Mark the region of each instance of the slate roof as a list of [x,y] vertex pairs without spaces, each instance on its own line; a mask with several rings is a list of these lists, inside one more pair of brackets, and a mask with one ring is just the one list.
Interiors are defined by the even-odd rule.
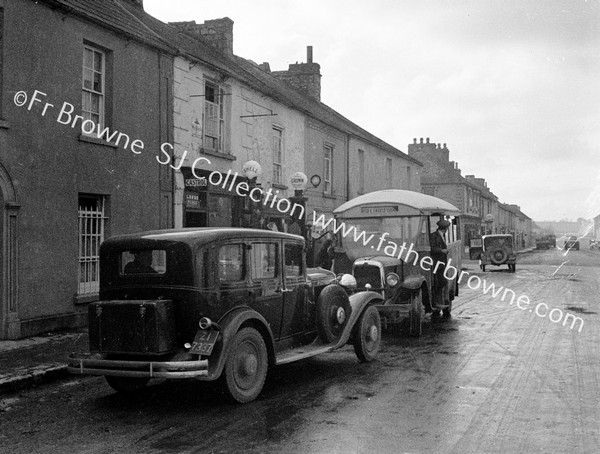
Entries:
[[200,38],[193,38],[148,14],[140,7],[127,0],[40,0],[53,8],[59,8],[105,27],[116,31],[169,54],[185,56],[192,59],[196,59],[228,76],[235,78],[262,93],[280,102],[330,126],[370,143],[390,153],[395,154],[419,165],[422,163],[365,130],[325,104],[295,89],[259,68],[255,63],[238,56],[221,53],[210,44]]
[[323,103],[295,89],[259,68],[255,63],[238,56],[221,53],[210,44],[198,37],[191,37],[172,26],[164,23],[124,0],[121,4],[135,17],[158,35],[162,37],[169,46],[176,47],[181,55],[201,61],[209,66],[219,70],[224,74],[239,80],[260,92],[278,101],[328,125],[354,136],[417,164],[422,165],[422,163],[365,130]]
[[123,34],[138,41],[169,53],[173,54],[177,51],[172,47],[167,45],[165,40],[160,37],[130,13],[119,0],[41,0],[41,2],[46,4],[52,8],[62,9],[67,13],[76,15],[95,23]]

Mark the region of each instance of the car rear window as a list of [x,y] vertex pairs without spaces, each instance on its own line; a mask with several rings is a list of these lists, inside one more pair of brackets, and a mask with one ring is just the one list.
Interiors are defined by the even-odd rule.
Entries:
[[143,250],[129,250],[121,252],[120,261],[120,273],[123,275],[157,274],[161,275],[166,273],[167,266],[166,259],[166,250],[150,249],[145,249]]

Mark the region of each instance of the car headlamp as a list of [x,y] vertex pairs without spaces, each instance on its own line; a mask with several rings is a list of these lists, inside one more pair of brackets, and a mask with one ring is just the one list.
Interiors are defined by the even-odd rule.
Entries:
[[387,285],[391,287],[395,287],[398,283],[400,279],[399,280],[399,276],[395,273],[390,273],[386,275],[386,281]]

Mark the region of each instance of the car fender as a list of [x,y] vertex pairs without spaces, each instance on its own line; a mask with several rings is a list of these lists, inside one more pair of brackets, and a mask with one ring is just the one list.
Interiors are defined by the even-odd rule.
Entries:
[[230,351],[232,339],[246,321],[250,321],[254,324],[260,324],[259,332],[262,334],[271,358],[273,357],[274,347],[274,337],[269,325],[264,317],[256,311],[247,306],[242,306],[234,309],[223,316],[218,322],[220,329],[221,336],[215,345],[213,352],[208,358],[209,363],[207,380],[216,380],[221,374]]
[[410,275],[408,276],[402,281],[401,286],[404,288],[412,290],[416,290],[421,288],[424,281],[425,283],[426,279],[425,276],[415,274],[414,275]]
[[336,344],[334,348],[339,348],[346,345],[351,336],[354,327],[362,314],[370,304],[382,303],[383,299],[379,293],[371,291],[365,291],[353,294],[349,296],[350,305],[352,309],[349,319],[339,340]]

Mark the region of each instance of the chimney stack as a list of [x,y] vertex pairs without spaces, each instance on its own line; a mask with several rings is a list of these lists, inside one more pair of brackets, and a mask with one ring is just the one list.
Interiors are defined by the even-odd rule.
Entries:
[[321,97],[321,82],[320,65],[313,62],[313,46],[307,46],[307,63],[300,63],[290,64],[287,71],[275,71],[271,72],[272,75],[296,89],[313,98],[320,101]]
[[200,38],[209,43],[222,52],[228,55],[233,55],[233,26],[234,22],[230,18],[226,17],[218,19],[208,20],[201,24],[196,24],[196,21],[178,22],[169,22],[169,25],[173,26],[179,30],[195,38]]

